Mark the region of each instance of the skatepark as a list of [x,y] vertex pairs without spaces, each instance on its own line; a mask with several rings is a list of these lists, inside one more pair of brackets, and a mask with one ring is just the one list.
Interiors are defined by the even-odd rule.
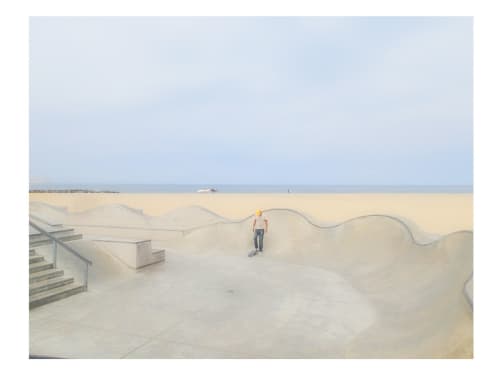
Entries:
[[[305,212],[284,208],[265,209],[264,214],[269,220],[269,231],[264,238],[264,252],[251,258],[246,255],[252,248],[252,215],[234,221],[200,206],[183,207],[159,216],[152,216],[123,204],[109,204],[82,211],[73,211],[39,202],[30,202],[30,217],[48,230],[53,226],[72,228],[83,237],[67,243],[90,261],[87,291],[30,310],[30,354],[63,358],[473,358],[473,232],[465,230],[437,236],[427,234],[405,218],[385,215],[366,215],[335,223],[317,222]],[[160,260],[136,267],[109,244],[150,240],[152,252],[164,254]],[[60,250],[57,264],[78,279],[80,272],[76,261]],[[38,247],[37,251],[50,257],[50,245]]]

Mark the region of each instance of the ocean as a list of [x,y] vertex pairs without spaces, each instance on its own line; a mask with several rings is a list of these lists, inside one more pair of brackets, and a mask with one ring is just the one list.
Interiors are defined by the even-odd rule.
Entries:
[[30,190],[70,190],[109,191],[123,193],[196,193],[198,190],[211,188],[216,189],[216,194],[223,193],[230,193],[237,194],[246,193],[250,194],[255,193],[286,193],[305,194],[316,193],[320,194],[331,193],[433,193],[446,193],[448,194],[473,193],[473,186],[463,185],[379,185],[375,186],[359,185],[259,185],[199,184],[30,184]]

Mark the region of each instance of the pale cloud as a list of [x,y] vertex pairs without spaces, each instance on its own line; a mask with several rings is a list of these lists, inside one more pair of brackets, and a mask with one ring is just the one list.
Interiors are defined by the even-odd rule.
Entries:
[[[406,170],[423,170],[430,164],[426,181],[455,184],[472,183],[472,18],[335,18],[124,18],[79,19],[35,18],[31,21],[30,71],[31,77],[31,174],[66,180],[98,180],[179,183],[211,178],[218,183],[243,181],[254,175],[256,162],[263,165],[262,182],[277,183],[303,178],[316,183],[416,183],[414,175]],[[173,160],[169,173],[155,175],[154,168]],[[59,162],[57,168],[50,166],[63,153],[67,162]],[[335,173],[320,172],[334,166]]]

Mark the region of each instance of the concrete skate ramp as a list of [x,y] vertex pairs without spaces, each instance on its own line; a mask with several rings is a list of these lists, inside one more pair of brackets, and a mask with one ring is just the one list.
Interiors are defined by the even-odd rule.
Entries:
[[72,224],[85,224],[90,223],[94,225],[109,226],[129,226],[148,227],[148,218],[142,211],[120,204],[113,204],[111,205],[102,206],[81,212],[72,213],[68,218]]
[[50,205],[40,202],[31,202],[30,200],[29,209],[30,215],[32,219],[36,220],[40,223],[46,225],[56,225],[61,223],[65,221],[68,214],[67,209],[63,207],[54,206]]
[[[83,213],[69,213],[65,223],[82,225],[79,230],[97,230],[113,235],[139,234],[151,238],[167,250],[167,263],[169,254],[207,262],[214,267],[213,272],[231,278],[250,264],[257,267],[262,266],[262,281],[272,275],[291,288],[284,288],[279,292],[294,295],[294,288],[302,295],[308,291],[296,286],[301,278],[316,279],[310,293],[318,295],[321,284],[325,289],[336,285],[329,278],[345,284],[339,295],[357,296],[347,305],[353,308],[352,315],[358,317],[354,328],[348,312],[338,315],[335,309],[345,309],[341,299],[329,301],[331,314],[318,308],[324,323],[330,319],[341,325],[344,318],[348,333],[344,340],[332,342],[331,353],[325,354],[325,338],[320,339],[323,346],[317,351],[318,357],[381,358],[470,358],[473,354],[472,282],[473,260],[473,233],[469,231],[454,232],[436,239],[420,234],[417,241],[410,227],[400,218],[378,215],[364,216],[330,226],[320,226],[301,212],[285,209],[270,209],[263,213],[270,219],[269,231],[264,238],[264,254],[248,259],[247,254],[253,247],[252,216],[236,221],[231,221],[200,207],[192,207],[158,218],[147,217],[140,212],[122,207],[102,207]],[[278,294],[273,285],[262,282],[262,293]],[[307,307],[303,306],[294,311],[296,315]],[[266,310],[264,305],[261,312],[265,318]],[[310,339],[306,331],[303,336]]]
[[[306,217],[297,212],[282,209],[265,212],[270,222],[270,230],[264,241],[266,258],[278,259],[284,262],[317,267],[335,272],[351,282],[354,287],[371,301],[377,312],[377,321],[349,343],[345,356],[359,358],[472,356],[472,329],[471,292],[467,293],[466,286],[471,290],[473,235],[470,231],[457,232],[426,243],[416,243],[410,228],[400,219],[378,215],[356,218],[332,227],[318,227]],[[220,223],[194,229],[176,242],[174,247],[189,250],[205,248],[233,255],[241,254],[241,249],[252,248],[250,232],[251,217],[236,223]]]
[[152,228],[160,228],[183,229],[221,222],[229,222],[229,220],[211,211],[199,206],[193,206],[189,207],[185,207],[171,211],[161,216],[156,217],[151,215],[149,218],[149,223]]

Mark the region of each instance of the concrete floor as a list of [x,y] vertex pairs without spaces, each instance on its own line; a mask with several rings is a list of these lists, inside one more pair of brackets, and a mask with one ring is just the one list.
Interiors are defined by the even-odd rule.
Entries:
[[369,302],[345,280],[334,273],[312,267],[284,264],[261,254],[253,258],[218,255],[190,255],[169,251],[166,263],[150,266],[98,290],[89,285],[89,291],[30,311],[30,354],[74,358],[327,358],[339,356],[350,339],[374,322],[375,312]]

